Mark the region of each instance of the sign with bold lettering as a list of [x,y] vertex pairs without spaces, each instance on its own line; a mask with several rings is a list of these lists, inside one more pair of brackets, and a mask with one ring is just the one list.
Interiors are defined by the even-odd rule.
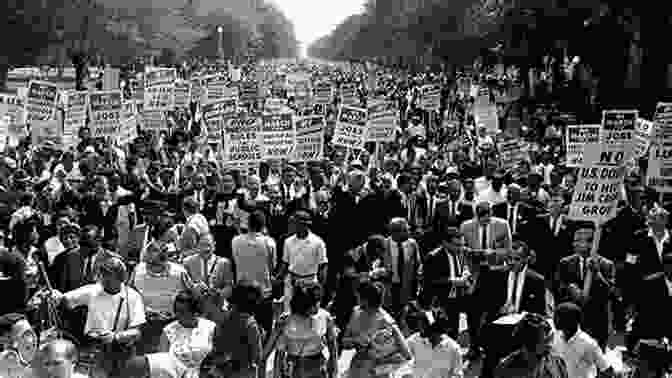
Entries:
[[263,146],[263,153],[264,159],[288,159],[293,157],[296,139],[296,131],[292,113],[283,113],[281,114],[264,114],[262,117],[262,125],[261,130]]
[[262,159],[262,142],[260,133],[261,121],[260,117],[252,117],[240,113],[225,120],[223,137],[223,141],[225,160],[231,164],[257,162]]
[[599,143],[599,140],[601,125],[567,125],[566,142],[566,147],[567,151],[566,156],[567,160],[566,165],[569,167],[575,167],[580,166],[583,162],[583,152],[586,145]]
[[625,169],[626,154],[624,149],[618,150],[605,145],[597,144],[592,144],[588,149],[584,150],[584,162],[578,169],[578,176],[569,212],[569,219],[591,221],[601,224],[615,216],[617,208],[617,202],[620,198]]
[[145,73],[144,109],[147,111],[169,111],[173,110],[175,103],[175,90],[176,70],[171,68],[159,68]]
[[210,142],[219,143],[221,139],[224,119],[234,115],[237,111],[237,98],[221,98],[209,102],[204,105],[202,110],[204,123],[207,129],[208,139]]
[[367,127],[366,127],[368,115],[366,109],[348,106],[340,106],[339,113],[337,119],[336,126],[332,140],[332,144],[354,149],[363,149],[367,134]]
[[0,94],[0,119],[6,118],[9,124],[25,124],[25,103],[24,99],[20,98],[19,96],[7,94]]
[[632,152],[632,148],[635,130],[635,124],[638,117],[638,110],[608,110],[603,112],[600,143],[605,145],[611,149],[621,150],[626,152],[626,161]]
[[319,161],[323,159],[324,145],[324,116],[307,116],[299,118],[296,122],[296,145],[294,161]]
[[31,81],[28,86],[28,89],[26,97],[26,104],[27,122],[31,123],[34,121],[45,121],[53,118],[58,96],[58,90],[55,84],[45,82]]
[[391,103],[383,102],[368,107],[368,120],[366,141],[375,142],[392,142],[395,138],[395,133],[397,126],[397,112],[393,108]]
[[123,97],[121,91],[107,91],[93,92],[89,94],[91,120],[90,124],[91,132],[91,136],[95,138],[106,137],[117,137],[121,123],[122,101]]

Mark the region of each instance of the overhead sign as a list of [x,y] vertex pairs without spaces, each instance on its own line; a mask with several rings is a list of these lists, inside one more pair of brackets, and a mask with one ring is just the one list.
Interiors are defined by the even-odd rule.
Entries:
[[323,116],[313,116],[300,117],[296,122],[296,145],[294,161],[320,161],[323,159],[324,147],[324,128],[325,124]]
[[27,122],[31,123],[34,121],[45,121],[53,118],[56,107],[58,95],[58,89],[56,85],[51,83],[45,82],[31,81],[29,83],[26,98],[26,104]]
[[363,149],[366,139],[367,131],[367,127],[366,127],[368,115],[366,109],[348,106],[341,106],[338,114],[336,126],[332,140],[332,144],[354,149]]
[[122,105],[123,97],[120,90],[115,91],[107,91],[93,92],[89,94],[91,120],[90,124],[91,132],[91,136],[95,138],[106,137],[112,137],[117,138],[121,121]]
[[567,160],[566,165],[569,167],[576,167],[582,165],[583,161],[583,152],[586,145],[599,143],[601,125],[571,125],[567,126],[566,141],[566,156]]
[[262,125],[261,130],[263,146],[263,153],[264,159],[288,159],[293,157],[295,147],[296,135],[295,126],[293,120],[293,115],[290,113],[284,113],[280,114],[264,114],[262,117]]

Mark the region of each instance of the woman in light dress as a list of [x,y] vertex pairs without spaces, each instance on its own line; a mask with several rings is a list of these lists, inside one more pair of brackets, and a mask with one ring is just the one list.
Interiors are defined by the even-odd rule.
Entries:
[[159,350],[161,352],[145,355],[146,362],[151,378],[197,378],[199,374],[199,369],[202,361],[212,349],[212,341],[216,323],[201,317],[197,316],[199,305],[198,300],[189,292],[185,291],[179,293],[175,299],[174,310],[177,320],[170,323],[164,328]]
[[358,297],[359,305],[354,311],[343,337],[343,349],[355,349],[356,353],[353,358],[350,365],[349,378],[385,378],[396,375],[412,358],[409,348],[399,328],[391,316],[381,308],[384,289],[381,284],[368,281],[363,281],[358,288]]
[[291,300],[290,306],[291,312],[281,317],[270,336],[264,350],[262,361],[266,361],[272,352],[276,349],[276,356],[274,366],[274,378],[335,378],[337,373],[338,354],[337,350],[335,325],[334,320],[330,313],[319,307],[322,289],[319,284],[315,283],[297,288]]

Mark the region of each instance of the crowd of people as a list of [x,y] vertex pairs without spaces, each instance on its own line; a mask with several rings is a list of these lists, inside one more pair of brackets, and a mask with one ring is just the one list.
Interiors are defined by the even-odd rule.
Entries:
[[[603,224],[570,220],[567,211],[577,179],[577,169],[564,166],[563,123],[547,114],[514,134],[533,148],[513,167],[501,168],[496,139],[510,133],[504,116],[495,135],[476,124],[473,115],[474,99],[460,90],[459,78],[425,73],[413,75],[379,67],[377,89],[367,87],[366,70],[298,63],[265,66],[267,70],[304,70],[334,83],[357,82],[361,104],[381,97],[394,104],[399,121],[394,142],[373,144],[358,152],[330,145],[339,103],[338,95],[326,109],[325,160],[307,162],[265,161],[252,169],[226,166],[200,138],[205,129],[195,104],[170,115],[171,132],[160,136],[140,129],[134,142],[123,147],[82,133],[77,149],[63,151],[50,144],[32,145],[29,138],[5,149],[0,167],[4,215],[0,246],[0,291],[8,295],[0,303],[0,377],[70,378],[82,374],[95,377],[265,377],[270,365],[275,378],[337,378],[341,353],[356,350],[346,373],[349,377],[462,377],[480,360],[480,377],[578,378],[620,374],[608,354],[616,334],[626,334],[626,347],[652,377],[661,376],[671,362],[667,338],[672,338],[672,246],[668,229],[669,213],[658,194],[643,186],[639,167],[631,168],[624,183],[616,217]],[[441,106],[437,112],[419,107],[422,84],[441,83]],[[303,113],[294,98],[284,93],[287,111]]]

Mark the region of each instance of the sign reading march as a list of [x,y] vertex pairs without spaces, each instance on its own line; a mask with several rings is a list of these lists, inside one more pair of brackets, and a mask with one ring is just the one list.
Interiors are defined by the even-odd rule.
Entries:
[[26,98],[27,122],[38,121],[43,121],[51,119],[54,113],[56,106],[58,91],[57,86],[54,84],[45,82],[31,81],[29,84]]
[[89,97],[90,105],[90,113],[91,123],[90,121],[91,135],[93,138],[106,137],[117,137],[121,123],[122,103],[123,96],[120,90],[115,91],[102,91],[90,93]]
[[584,159],[583,164],[578,171],[578,177],[569,211],[569,219],[592,221],[600,224],[615,216],[617,207],[617,202],[620,196],[625,170],[625,151],[612,149],[607,146],[599,144],[594,144],[584,151]]
[[296,137],[295,127],[291,113],[284,113],[280,114],[264,114],[262,117],[262,126],[261,130],[263,147],[263,159],[286,159],[291,158],[294,152]]
[[332,144],[354,149],[363,149],[366,138],[367,109],[365,109],[348,106],[342,106],[340,108],[332,141]]
[[262,149],[260,132],[261,121],[259,117],[254,117],[240,114],[225,120],[223,140],[225,155],[225,160],[229,163],[244,163],[257,162],[262,159]]
[[313,116],[300,117],[296,122],[296,145],[294,161],[321,161],[323,158],[324,144],[324,116]]
[[567,160],[566,165],[569,167],[575,167],[580,166],[583,162],[583,154],[585,147],[591,144],[599,143],[599,140],[601,125],[567,125],[566,144],[567,151],[566,156]]

